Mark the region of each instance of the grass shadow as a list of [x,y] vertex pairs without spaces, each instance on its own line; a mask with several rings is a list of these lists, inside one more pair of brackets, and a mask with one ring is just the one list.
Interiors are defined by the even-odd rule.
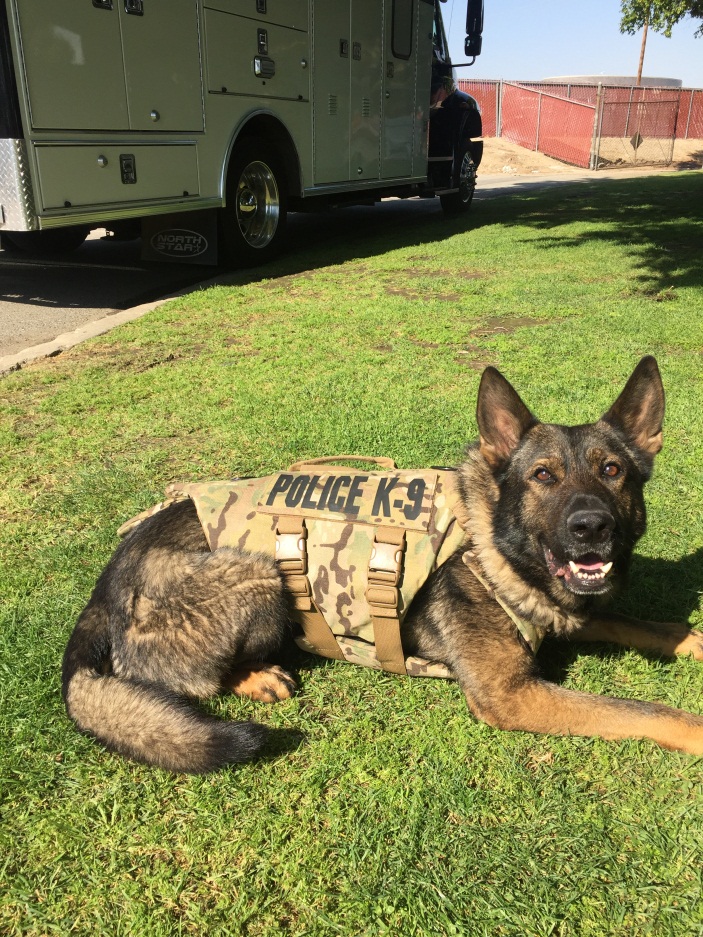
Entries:
[[[691,209],[703,201],[703,173],[681,173],[615,180],[594,178],[570,179],[536,183],[531,179],[504,189],[479,188],[470,213],[453,219],[442,214],[438,200],[388,200],[379,206],[356,206],[322,212],[291,214],[285,255],[265,266],[243,271],[230,271],[223,267],[165,266],[141,262],[138,245],[120,245],[119,261],[131,263],[133,281],[143,275],[146,283],[131,292],[128,301],[112,300],[109,304],[119,309],[181,289],[198,288],[216,277],[218,284],[243,286],[264,280],[290,277],[355,260],[379,256],[397,249],[427,246],[488,225],[527,226],[546,233],[539,243],[545,249],[590,243],[625,246],[634,257],[643,294],[650,297],[673,287],[703,284],[703,266],[699,261],[703,247],[699,213]],[[105,294],[122,288],[123,270],[109,270],[110,258],[105,254],[106,266],[87,267],[80,273],[85,285],[80,292],[75,290],[75,271],[58,269],[53,277],[42,281],[41,303],[48,306],[105,307]],[[592,230],[575,235],[562,229],[578,221],[588,222]],[[37,303],[36,288],[19,297],[15,282],[12,301]],[[447,261],[458,270],[470,264],[470,256]],[[103,245],[89,241],[79,250],[98,252]],[[0,273],[14,274],[13,266],[0,265]]]
[[302,746],[306,738],[305,733],[292,729],[284,729],[267,726],[268,733],[264,747],[256,757],[255,761],[276,761],[281,757],[297,750]]
[[[295,276],[324,267],[377,256],[396,249],[437,243],[461,233],[489,225],[524,226],[545,233],[536,243],[545,249],[593,244],[624,247],[634,260],[638,283],[634,295],[657,299],[668,299],[671,288],[703,285],[703,231],[697,206],[703,203],[703,173],[681,173],[613,180],[597,178],[511,186],[509,190],[488,190],[489,197],[478,197],[466,217],[444,218],[436,202],[391,200],[378,207],[352,207],[321,214],[292,216],[287,255],[266,267],[231,273],[219,271],[218,281],[226,285],[244,285],[267,279]],[[589,231],[578,235],[564,229],[580,221],[589,223]],[[468,256],[456,264],[457,270],[471,263]]]
[[[673,298],[666,292],[679,287],[700,287],[703,283],[703,266],[700,262],[703,245],[700,205],[703,201],[703,173],[687,173],[679,176],[669,175],[619,180],[593,181],[556,192],[542,192],[521,197],[522,211],[517,218],[503,203],[498,210],[506,223],[512,218],[545,234],[536,243],[546,249],[598,245],[606,252],[610,247],[625,248],[633,260],[638,284],[632,295],[658,300]],[[561,229],[580,221],[588,222],[589,230],[574,234]]]

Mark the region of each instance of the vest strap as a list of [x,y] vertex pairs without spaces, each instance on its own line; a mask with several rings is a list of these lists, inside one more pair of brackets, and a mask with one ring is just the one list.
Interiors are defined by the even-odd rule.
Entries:
[[314,603],[310,584],[307,574],[308,565],[307,556],[307,530],[304,518],[300,517],[281,516],[278,521],[276,528],[275,556],[278,567],[283,576],[284,583],[292,599],[291,615],[301,626],[307,640],[317,653],[322,656],[344,661],[344,656],[331,629]]
[[[397,470],[397,464],[393,459],[386,457],[373,457],[361,455],[342,454],[336,456],[322,457],[300,460],[291,464],[289,471],[306,471],[309,467],[322,466],[320,465],[328,466],[336,462],[353,461],[381,465],[384,469]],[[344,466],[338,470],[343,472],[348,471]]]
[[546,633],[546,628],[538,628],[530,621],[520,618],[516,613],[501,597],[483,576],[478,567],[478,561],[475,553],[470,550],[462,554],[462,560],[478,581],[486,590],[489,596],[496,601],[512,621],[523,638],[535,655]]
[[384,670],[401,675],[407,674],[400,633],[400,593],[397,587],[401,580],[406,543],[405,531],[399,528],[379,527],[376,531],[369,563],[366,597],[372,617],[376,655]]

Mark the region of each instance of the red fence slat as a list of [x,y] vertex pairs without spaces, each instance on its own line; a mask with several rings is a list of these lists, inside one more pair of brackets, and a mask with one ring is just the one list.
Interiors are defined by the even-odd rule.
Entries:
[[484,136],[491,137],[499,135],[497,124],[501,81],[492,80],[461,80],[457,82],[459,89],[471,95],[476,99],[481,111],[483,130]]
[[589,168],[590,162],[595,112],[595,107],[566,99],[543,94],[541,100],[538,149],[547,155],[584,168]]

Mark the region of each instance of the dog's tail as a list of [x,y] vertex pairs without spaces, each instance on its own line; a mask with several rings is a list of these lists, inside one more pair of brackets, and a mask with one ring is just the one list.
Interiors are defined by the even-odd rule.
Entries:
[[255,723],[237,723],[222,721],[202,713],[190,702],[154,685],[133,681],[102,672],[109,660],[110,639],[107,609],[94,598],[80,616],[67,646],[63,661],[63,694],[68,713],[80,731],[95,738],[107,748],[128,758],[176,772],[199,774],[215,770],[227,764],[251,759],[262,749],[268,733],[266,727]]

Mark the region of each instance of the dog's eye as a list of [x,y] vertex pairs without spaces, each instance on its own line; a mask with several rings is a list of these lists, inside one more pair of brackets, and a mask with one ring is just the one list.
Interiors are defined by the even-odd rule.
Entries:
[[533,477],[537,480],[544,483],[550,482],[554,480],[553,476],[547,469],[543,467],[539,467],[534,473]]
[[604,466],[603,471],[603,475],[612,478],[616,477],[621,474],[621,470],[620,466],[613,462],[609,462]]

